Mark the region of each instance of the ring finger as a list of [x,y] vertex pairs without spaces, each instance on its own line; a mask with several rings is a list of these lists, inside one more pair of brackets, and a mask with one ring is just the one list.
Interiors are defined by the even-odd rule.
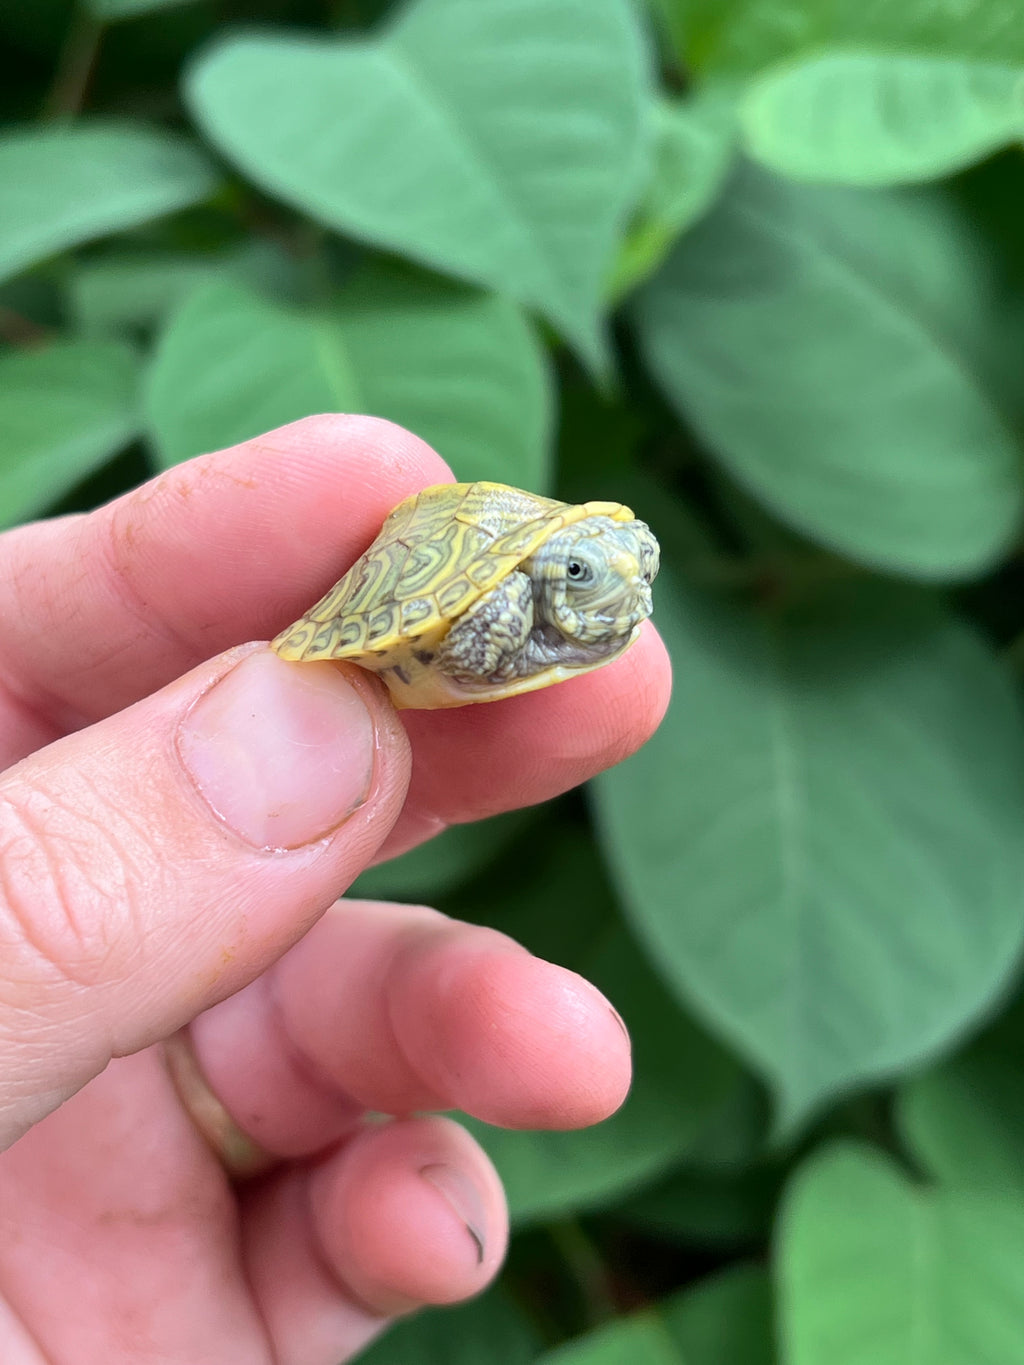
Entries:
[[[118,1061],[0,1157],[0,1205],[16,1236],[0,1238],[0,1299],[10,1311],[0,1318],[0,1360],[50,1360],[56,1365],[190,1365],[238,1359],[253,1365],[332,1365],[358,1351],[395,1315],[423,1304],[452,1302],[482,1290],[500,1265],[507,1239],[507,1219],[500,1183],[486,1157],[463,1129],[444,1119],[413,1119],[370,1128],[313,1165],[293,1164],[243,1188],[237,1200],[178,1103],[155,1049]],[[36,1354],[19,1353],[25,1336],[35,1343]]]

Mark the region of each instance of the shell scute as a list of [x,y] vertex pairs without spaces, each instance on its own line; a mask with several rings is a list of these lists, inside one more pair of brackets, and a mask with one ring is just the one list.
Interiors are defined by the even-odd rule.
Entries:
[[399,622],[400,604],[396,602],[389,602],[385,606],[378,608],[368,615],[366,635],[368,640],[375,643],[396,634]]
[[459,527],[454,523],[439,530],[431,540],[416,545],[410,549],[400,583],[396,587],[396,592],[403,597],[410,594],[417,595],[432,591],[435,584],[448,571],[448,566],[458,563],[461,547]]
[[466,567],[466,576],[476,588],[482,591],[487,591],[499,581],[507,571],[503,563],[496,555],[492,555],[488,557],[481,557]]
[[401,629],[412,631],[423,622],[429,619],[436,610],[436,605],[432,598],[419,597],[407,599],[401,603],[400,622]]
[[472,599],[477,595],[472,582],[467,576],[459,576],[445,583],[439,587],[435,595],[438,608],[442,616],[447,617],[463,610],[467,599]]
[[552,532],[552,518],[547,517],[542,519],[535,518],[523,525],[514,527],[494,539],[490,547],[491,553],[497,556],[521,556],[527,554],[537,542],[539,536],[544,539]]

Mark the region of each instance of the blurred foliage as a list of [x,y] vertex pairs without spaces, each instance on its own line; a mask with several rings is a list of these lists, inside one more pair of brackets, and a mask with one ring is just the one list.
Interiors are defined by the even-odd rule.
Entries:
[[471,1124],[506,1178],[516,1230],[503,1283],[476,1303],[402,1323],[368,1352],[375,1365],[612,1365],[1024,1365],[1024,1010],[1017,973],[1024,930],[1024,578],[1021,557],[1024,317],[1024,0],[295,0],[0,0],[0,524],[97,503],[162,467],[320,409],[364,409],[406,424],[435,444],[461,478],[490,477],[572,497],[625,497],[657,530],[665,552],[655,611],[676,666],[674,703],[656,739],[580,797],[448,834],[359,880],[358,893],[426,901],[501,929],[595,979],[622,1010],[635,1041],[637,1084],[619,1115],[584,1134],[504,1133]]

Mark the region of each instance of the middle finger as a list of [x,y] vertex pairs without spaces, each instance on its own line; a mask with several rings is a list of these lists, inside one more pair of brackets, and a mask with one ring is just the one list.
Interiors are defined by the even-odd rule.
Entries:
[[566,1129],[585,1126],[609,1116],[624,1100],[630,1080],[629,1040],[616,1013],[597,989],[571,971],[540,960],[495,930],[460,923],[424,908],[354,900],[339,903],[261,979],[192,1022],[192,1040],[205,1080],[242,1130],[272,1154],[284,1158],[308,1155],[352,1133],[365,1110],[402,1114],[420,1110],[457,1108],[500,1126]]

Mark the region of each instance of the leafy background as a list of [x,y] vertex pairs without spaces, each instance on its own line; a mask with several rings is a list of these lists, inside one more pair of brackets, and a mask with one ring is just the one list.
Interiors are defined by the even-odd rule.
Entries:
[[375,1365],[557,1362],[561,1365],[1013,1365],[1024,1360],[1024,1012],[1018,974],[1024,923],[1024,610],[1022,588],[1024,0],[415,0],[398,7],[381,0],[0,0],[0,517],[4,524],[98,502],[162,467],[320,409],[364,409],[405,423],[435,444],[462,478],[492,477],[571,497],[623,497],[654,525],[665,550],[656,617],[675,659],[675,699],[660,734],[635,758],[556,806],[456,830],[361,880],[364,893],[419,899],[499,927],[594,978],[622,1009],[636,1041],[637,1084],[620,1114],[585,1134],[478,1132],[507,1180],[516,1231],[503,1282],[477,1303],[402,1323],[368,1353]]

